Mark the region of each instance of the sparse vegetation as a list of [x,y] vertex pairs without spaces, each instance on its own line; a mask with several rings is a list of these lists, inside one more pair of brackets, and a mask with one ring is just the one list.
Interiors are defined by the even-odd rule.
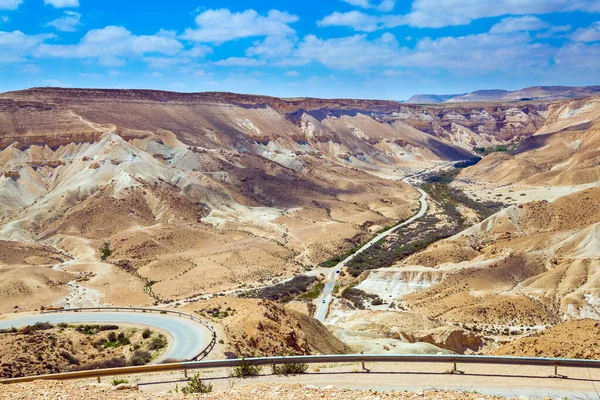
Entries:
[[108,258],[112,253],[112,251],[110,247],[110,243],[109,241],[105,241],[100,249],[99,248],[101,259],[102,261],[106,261]]
[[276,375],[286,375],[284,376],[292,375],[301,374],[305,373],[308,369],[308,364],[300,363],[288,363],[279,365],[273,364],[272,367],[272,373]]
[[[472,221],[465,219],[458,208],[461,207],[470,209],[479,214],[480,219],[484,219],[504,208],[506,204],[498,202],[478,202],[473,200],[460,191],[450,185],[462,168],[472,165],[476,160],[469,160],[462,163],[454,164],[460,168],[454,168],[437,174],[433,174],[425,177],[425,183],[421,186],[440,209],[440,215],[426,215],[414,223],[403,228],[401,235],[391,235],[372,246],[355,257],[347,264],[348,272],[355,277],[359,276],[363,271],[391,266],[395,263],[409,256],[425,249],[431,244],[456,234],[470,226]],[[357,297],[350,292],[351,301],[355,302]],[[356,302],[357,307],[360,302]]]
[[295,277],[288,281],[264,288],[249,291],[240,295],[240,297],[267,299],[284,303],[291,301],[296,297],[308,291],[308,289],[318,280],[313,276],[300,275]]
[[113,379],[111,383],[112,383],[113,386],[116,386],[122,384],[126,384],[130,382],[126,379],[114,378],[116,379]]
[[129,365],[134,366],[139,366],[147,364],[152,360],[152,354],[148,351],[140,350],[136,350],[130,359],[128,363]]
[[262,372],[262,367],[254,365],[250,363],[243,358],[239,366],[234,367],[232,371],[230,371],[230,377],[243,378],[257,376]]
[[166,336],[162,334],[158,334],[158,335],[153,337],[148,345],[148,349],[151,350],[156,350],[161,349],[167,346],[168,342]]
[[100,332],[107,331],[111,331],[118,330],[120,326],[114,325],[82,325],[75,327],[76,331],[89,335],[94,335]]
[[147,339],[151,337],[152,333],[152,331],[150,329],[146,328],[142,333],[142,337],[143,339]]
[[324,288],[324,283],[322,282],[317,282],[314,286],[305,293],[297,297],[298,300],[313,300],[318,298],[321,294]]
[[189,380],[186,386],[181,389],[182,394],[208,393],[212,392],[213,388],[213,384],[204,384],[202,381],[199,373],[195,373]]

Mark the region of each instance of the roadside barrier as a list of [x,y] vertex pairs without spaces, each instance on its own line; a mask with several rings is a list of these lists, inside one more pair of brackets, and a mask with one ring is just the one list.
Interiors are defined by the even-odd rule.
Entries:
[[191,370],[238,367],[244,363],[260,366],[278,364],[287,364],[302,363],[306,364],[325,363],[430,363],[440,364],[445,363],[453,365],[451,372],[458,372],[457,364],[486,364],[554,367],[554,374],[558,376],[558,367],[591,368],[600,368],[600,360],[559,359],[553,358],[509,357],[449,355],[371,355],[355,354],[353,355],[328,355],[277,357],[269,357],[242,359],[218,360],[209,360],[164,364],[82,371],[15,378],[0,380],[0,384],[5,384],[43,380],[68,380],[90,378],[97,378],[99,382],[101,377],[150,373],[181,370],[186,371]]

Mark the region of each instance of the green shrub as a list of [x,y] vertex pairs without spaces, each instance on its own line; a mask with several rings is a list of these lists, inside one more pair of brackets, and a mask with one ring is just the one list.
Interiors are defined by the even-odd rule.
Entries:
[[105,241],[102,247],[99,249],[101,257],[101,260],[104,261],[112,254],[112,251],[110,247],[110,243],[109,241]]
[[262,367],[254,365],[250,363],[243,358],[240,365],[235,367],[230,373],[230,377],[242,378],[256,376],[260,375],[262,371]]
[[79,359],[77,359],[74,355],[67,351],[63,350],[59,353],[61,355],[60,356],[64,358],[72,365],[79,365],[80,363]]
[[152,333],[152,331],[150,329],[146,328],[142,333],[142,337],[143,339],[147,339],[151,337]]
[[272,373],[276,375],[286,375],[284,376],[292,375],[301,374],[305,373],[308,369],[308,364],[298,363],[289,363],[291,364],[272,365]]
[[201,379],[199,373],[195,373],[193,377],[191,377],[187,385],[181,389],[182,393],[186,394],[203,393],[208,393],[212,392],[213,388],[212,384],[204,384]]
[[46,330],[53,329],[54,327],[51,323],[47,322],[37,322],[31,326],[31,331]]
[[151,350],[156,350],[161,349],[167,346],[168,342],[167,343],[167,339],[164,334],[160,334],[157,336],[153,337],[148,345],[148,349]]
[[130,359],[129,364],[129,365],[134,366],[139,366],[147,364],[152,360],[152,356],[150,352],[141,350],[136,350]]
[[126,379],[122,379],[116,378],[112,380],[112,385],[115,386],[122,384],[125,384],[130,382]]

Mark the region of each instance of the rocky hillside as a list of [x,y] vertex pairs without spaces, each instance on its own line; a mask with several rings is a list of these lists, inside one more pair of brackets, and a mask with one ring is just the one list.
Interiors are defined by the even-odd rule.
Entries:
[[600,178],[600,97],[592,97],[553,104],[549,107],[545,123],[537,133],[521,142],[514,151],[490,154],[475,166],[465,169],[459,178],[469,181],[505,184],[545,185],[560,186],[588,184],[597,182]]
[[534,86],[514,91],[500,90],[480,90],[464,94],[440,95],[423,94],[415,95],[408,99],[405,103],[414,104],[447,103],[488,102],[508,102],[532,100],[541,100],[552,101],[591,96],[600,93],[600,86],[587,86],[579,87],[557,86]]
[[[3,261],[0,270],[8,287],[0,291],[0,311],[9,311],[15,306],[31,309],[50,304],[74,306],[105,304],[147,305],[156,302],[185,298],[288,275],[323,261],[365,240],[378,230],[413,214],[418,193],[399,181],[398,177],[445,162],[472,157],[472,147],[486,147],[524,140],[545,123],[548,104],[473,105],[442,108],[406,105],[389,101],[354,100],[290,99],[223,93],[187,94],[155,91],[40,88],[0,94],[0,240],[10,253],[29,245],[22,257]],[[42,259],[32,243],[61,256]],[[28,275],[41,277],[34,282],[23,279],[24,266]]]
[[600,340],[600,323],[596,320],[585,319],[562,323],[539,332],[503,345],[489,351],[493,355],[504,356],[502,355],[533,357],[548,357],[565,358],[588,359],[600,359],[600,348],[596,345]]
[[350,353],[350,348],[331,334],[327,328],[318,321],[297,311],[292,310],[270,301],[264,300],[229,298],[223,297],[188,306],[188,310],[196,312],[200,316],[222,326],[226,337],[227,349],[224,355],[229,358],[234,357],[254,357],[280,355],[336,354]]

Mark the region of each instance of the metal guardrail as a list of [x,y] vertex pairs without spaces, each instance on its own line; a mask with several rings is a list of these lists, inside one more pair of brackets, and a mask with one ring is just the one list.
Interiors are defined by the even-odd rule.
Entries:
[[191,314],[171,310],[136,307],[83,307],[85,308],[59,309],[44,310],[39,313],[43,314],[50,313],[73,312],[79,312],[94,311],[98,312],[107,311],[142,312],[166,314],[171,314],[190,319],[204,326],[211,332],[212,336],[210,342],[197,354],[190,359],[194,361],[201,360],[206,357],[216,344],[216,333],[213,327],[205,321]]
[[182,370],[192,370],[212,368],[224,368],[240,366],[244,363],[260,366],[278,364],[284,364],[303,363],[307,364],[324,363],[347,363],[351,362],[390,363],[448,363],[453,365],[453,371],[457,371],[457,364],[482,364],[505,365],[534,366],[546,366],[553,367],[556,376],[558,367],[591,368],[600,368],[600,360],[559,359],[555,358],[509,357],[483,356],[445,355],[370,355],[356,354],[354,355],[330,355],[308,356],[275,357],[223,360],[210,360],[116,368],[87,371],[81,371],[15,378],[0,380],[0,384],[27,382],[38,380],[68,380],[90,378],[98,378],[106,376],[116,376]]

